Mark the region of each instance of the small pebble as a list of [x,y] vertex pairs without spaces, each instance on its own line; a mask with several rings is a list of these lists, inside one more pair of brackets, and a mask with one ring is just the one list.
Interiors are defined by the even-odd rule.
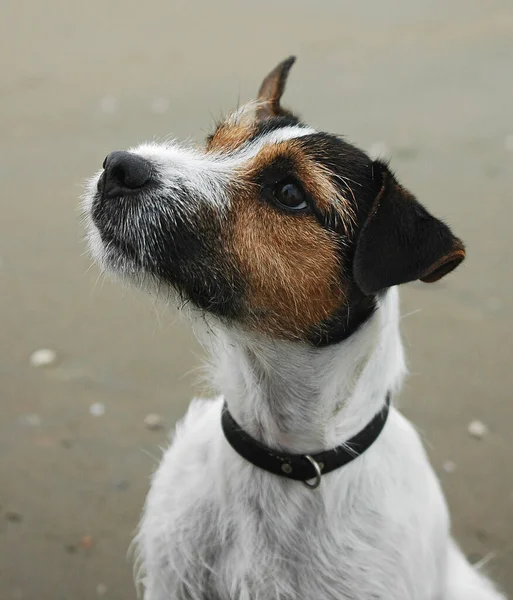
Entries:
[[383,141],[378,141],[373,143],[372,143],[368,150],[369,157],[373,160],[390,158],[391,152],[389,146]]
[[443,467],[444,471],[448,473],[453,473],[456,469],[456,463],[450,460],[448,460],[444,462]]
[[21,420],[24,425],[31,427],[37,427],[41,426],[41,417],[34,413],[23,416]]
[[468,426],[468,432],[471,436],[476,438],[481,439],[489,433],[488,427],[482,422],[478,420],[473,420],[475,421],[470,422]]
[[21,523],[23,519],[22,515],[19,513],[12,511],[8,511],[10,512],[6,512],[5,516],[6,520],[12,523]]
[[163,114],[167,112],[169,108],[169,101],[165,98],[159,97],[154,99],[151,103],[150,107],[153,113],[159,114]]
[[144,423],[147,428],[151,430],[156,430],[161,429],[163,425],[162,420],[162,419],[159,415],[155,414],[149,414],[144,418]]
[[92,416],[99,417],[104,415],[105,413],[105,406],[103,403],[97,402],[90,405],[89,411]]
[[479,564],[479,563],[483,558],[482,554],[475,552],[471,553],[470,552],[467,556],[468,560],[472,565]]
[[35,351],[34,351],[30,357],[30,363],[32,367],[38,368],[43,367],[47,367],[53,365],[56,361],[57,357],[56,352],[50,349],[40,349]]
[[117,99],[113,96],[107,95],[101,99],[99,104],[101,112],[108,114],[112,114],[118,111],[118,104]]
[[114,480],[111,484],[112,488],[117,491],[125,491],[129,488],[130,484],[128,480],[122,479],[118,479],[120,480]]
[[93,536],[89,535],[85,535],[80,541],[80,546],[86,550],[88,550],[92,548],[94,544]]
[[108,589],[106,585],[102,583],[99,583],[96,587],[96,592],[97,596],[102,597],[106,594],[107,590]]
[[480,529],[475,530],[475,534],[478,540],[482,542],[486,542],[489,539],[490,535],[486,530]]

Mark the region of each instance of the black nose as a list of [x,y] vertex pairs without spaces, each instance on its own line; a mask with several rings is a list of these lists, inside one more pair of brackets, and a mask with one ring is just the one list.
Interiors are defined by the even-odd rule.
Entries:
[[139,190],[147,184],[151,177],[151,164],[143,158],[133,153],[124,151],[116,151],[109,154],[105,159],[103,164],[104,172],[99,184],[106,194],[122,194],[123,192]]

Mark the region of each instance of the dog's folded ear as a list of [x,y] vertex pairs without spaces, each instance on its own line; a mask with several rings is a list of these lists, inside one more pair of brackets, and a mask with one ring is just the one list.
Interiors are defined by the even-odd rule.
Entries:
[[282,96],[284,92],[289,72],[296,60],[296,56],[291,56],[278,64],[264,79],[260,87],[258,94],[258,105],[256,111],[256,115],[259,120],[263,120],[272,117],[288,115],[291,113],[281,107],[280,102]]
[[462,262],[465,256],[465,249],[463,243],[453,235],[448,226],[434,217],[416,200],[414,196],[400,185],[384,163],[378,161],[373,164],[375,178],[380,178],[381,187],[359,235],[353,265],[353,273],[356,283],[365,294],[369,295],[392,286],[412,281],[419,280],[430,283],[437,281],[454,269]]

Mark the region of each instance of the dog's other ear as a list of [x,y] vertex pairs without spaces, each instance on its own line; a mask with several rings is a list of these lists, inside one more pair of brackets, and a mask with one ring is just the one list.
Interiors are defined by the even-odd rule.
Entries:
[[256,115],[259,120],[263,120],[272,117],[291,114],[280,106],[280,101],[284,91],[289,72],[296,59],[295,55],[290,57],[281,62],[266,76],[261,85],[258,93]]
[[377,161],[373,164],[375,178],[380,178],[381,188],[375,200],[358,238],[353,267],[353,273],[357,284],[364,293],[369,295],[392,286],[412,281],[419,280],[430,283],[437,281],[454,269],[462,262],[465,256],[465,249],[463,243],[453,235],[449,227],[434,217],[416,200],[414,196],[400,185],[384,163]]

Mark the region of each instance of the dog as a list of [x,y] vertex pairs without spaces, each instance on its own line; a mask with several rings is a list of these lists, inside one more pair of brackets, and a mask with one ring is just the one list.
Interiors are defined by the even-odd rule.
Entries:
[[197,334],[212,356],[211,379],[220,396],[212,400],[193,400],[153,478],[136,541],[139,579],[145,600],[497,600],[505,598],[483,574],[468,562],[451,537],[447,506],[416,430],[392,405],[406,372],[399,329],[398,285],[411,281],[436,282],[457,267],[465,257],[464,245],[443,222],[433,217],[399,181],[384,161],[376,160],[338,136],[314,130],[280,104],[294,56],[267,74],[256,99],[220,123],[201,150],[174,143],[146,144],[107,156],[100,172],[89,182],[84,198],[89,248],[102,268],[187,308]]

